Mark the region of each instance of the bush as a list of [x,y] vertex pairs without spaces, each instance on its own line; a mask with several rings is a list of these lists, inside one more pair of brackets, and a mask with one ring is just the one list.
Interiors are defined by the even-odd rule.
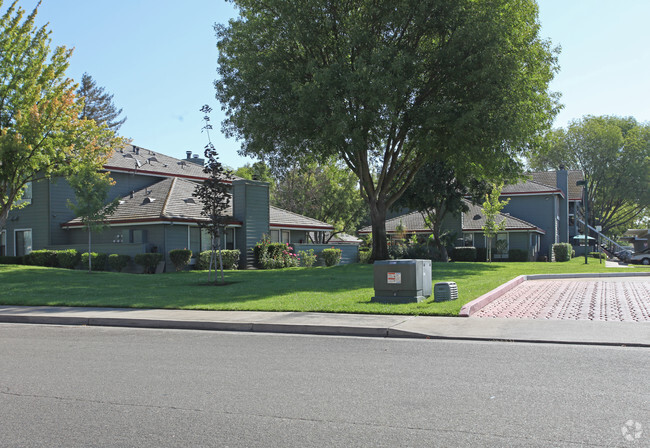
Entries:
[[141,253],[135,255],[134,259],[135,263],[140,265],[144,267],[144,272],[152,274],[155,273],[156,268],[159,262],[162,261],[162,254],[158,253]]
[[[102,271],[106,270],[108,262],[108,255],[104,253],[98,253],[92,252],[91,267],[92,271]],[[88,266],[88,253],[86,252],[81,255],[81,264],[86,267]]]
[[589,255],[589,257],[596,258],[606,259],[607,257],[605,253],[603,252],[590,252]]
[[57,255],[56,251],[52,250],[42,249],[44,250],[36,250],[24,256],[24,260],[25,264],[36,266],[53,267],[58,267],[57,259]]
[[19,256],[18,257],[14,256],[0,256],[0,264],[13,264],[20,265],[24,264],[23,257]]
[[556,243],[552,245],[552,251],[556,262],[565,262],[570,261],[573,248],[572,248],[571,244],[567,243]]
[[371,260],[372,254],[372,250],[368,249],[364,249],[364,250],[360,249],[359,252],[359,263],[365,264],[369,264]]
[[81,259],[81,256],[77,250],[73,249],[64,250],[56,251],[57,264],[62,268],[70,269],[74,269],[79,263]]
[[475,261],[483,262],[487,261],[487,248],[477,248],[476,251],[476,259]]
[[287,243],[271,243],[268,235],[263,235],[262,240],[256,244],[255,249],[253,247],[255,263],[258,268],[265,269],[279,269],[289,267],[297,267],[300,262],[299,256],[293,252],[293,248]]
[[108,263],[111,269],[120,272],[126,267],[131,259],[131,256],[127,255],[117,254],[112,254],[108,256]]
[[192,255],[192,251],[187,249],[176,249],[169,251],[169,256],[171,261],[174,265],[177,272],[184,270],[189,263],[191,259]]
[[452,253],[453,257],[453,261],[462,261],[475,262],[477,258],[477,249],[474,247],[464,247],[455,247]]
[[526,250],[518,249],[510,249],[508,252],[508,260],[512,262],[524,262],[528,261],[528,253]]
[[393,242],[388,248],[388,254],[390,259],[402,259],[406,258],[407,250],[408,249],[406,245],[402,243],[397,243]]
[[317,260],[317,256],[314,252],[314,249],[310,249],[307,251],[299,251],[299,256],[303,263],[305,267],[311,267],[315,264]]
[[336,265],[340,262],[342,253],[341,249],[336,248],[332,247],[332,248],[322,250],[322,253],[326,266],[332,266]]
[[[222,256],[223,268],[227,270],[236,270],[239,266],[240,250],[237,249],[233,250],[222,250]],[[209,266],[210,257],[211,251],[204,251],[199,254],[195,268],[195,269],[200,270],[208,270]],[[218,253],[217,256],[217,267],[213,266],[213,269],[219,269],[218,262]]]

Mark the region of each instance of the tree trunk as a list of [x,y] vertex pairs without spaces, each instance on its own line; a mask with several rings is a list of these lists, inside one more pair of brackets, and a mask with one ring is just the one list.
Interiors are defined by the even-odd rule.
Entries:
[[386,204],[382,201],[369,201],[372,232],[372,260],[385,260],[389,258],[388,253],[386,227],[385,223],[386,219]]
[[88,227],[88,272],[91,273],[92,271],[92,266],[91,237],[91,229],[92,228]]
[[0,214],[0,229],[4,229],[6,225],[6,222],[8,218],[9,210],[10,212],[10,207],[5,207]]
[[[222,258],[221,247],[221,238],[218,238],[217,242],[218,248],[219,265],[220,267],[221,281],[222,285],[225,281],[224,278],[224,274]],[[215,281],[216,279],[216,274],[215,276]]]
[[[441,228],[441,223],[444,216],[443,214],[440,218],[436,217],[432,220],[433,224],[433,230],[434,244],[439,251],[443,262],[448,262],[449,259],[446,247],[445,247],[440,238]],[[432,219],[431,215],[428,219]]]

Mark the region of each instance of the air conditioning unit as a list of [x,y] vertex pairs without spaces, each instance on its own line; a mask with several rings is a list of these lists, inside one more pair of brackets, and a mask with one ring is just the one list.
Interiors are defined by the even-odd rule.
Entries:
[[458,299],[458,293],[457,284],[454,282],[439,282],[434,285],[434,302],[449,301]]

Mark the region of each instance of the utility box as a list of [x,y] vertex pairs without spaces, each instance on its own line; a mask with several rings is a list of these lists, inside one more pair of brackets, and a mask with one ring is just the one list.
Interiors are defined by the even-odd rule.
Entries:
[[420,302],[432,295],[432,281],[431,260],[413,259],[404,259],[402,260],[383,260],[374,262],[374,282],[375,296],[371,299],[373,302],[392,303],[403,303]]
[[458,293],[457,286],[455,282],[440,282],[435,284],[434,289],[434,302],[448,301],[452,300],[456,300],[458,297]]

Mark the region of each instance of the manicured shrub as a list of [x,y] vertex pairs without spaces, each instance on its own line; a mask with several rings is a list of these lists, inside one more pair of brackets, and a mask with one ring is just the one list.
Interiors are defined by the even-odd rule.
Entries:
[[469,246],[471,247],[454,247],[452,254],[453,261],[458,261],[473,262],[477,260],[477,248]]
[[476,251],[476,259],[475,261],[483,262],[487,261],[487,248],[477,248]]
[[159,262],[162,261],[163,256],[159,253],[141,253],[135,255],[134,259],[135,263],[140,265],[144,267],[144,271],[151,274],[155,273],[156,268]]
[[368,249],[362,250],[361,248],[359,251],[359,263],[365,264],[369,264],[371,260],[372,252],[372,250]]
[[36,266],[54,267],[58,266],[57,260],[57,256],[56,251],[52,250],[42,249],[44,250],[36,250],[24,256],[24,260],[25,264]]
[[263,235],[262,240],[256,244],[255,248],[253,248],[255,263],[258,268],[263,269],[279,269],[289,267],[298,267],[300,260],[299,256],[293,252],[293,248],[287,243],[271,243],[267,235]]
[[18,257],[14,256],[0,256],[0,264],[13,264],[20,265],[24,264],[23,257],[19,256]]
[[111,269],[120,272],[127,266],[131,259],[131,256],[127,255],[117,254],[112,254],[108,256],[108,263]]
[[[93,271],[102,271],[106,270],[108,263],[108,255],[104,253],[98,253],[92,252],[91,267]],[[81,255],[81,263],[83,267],[88,267],[88,253],[86,252]]]
[[333,248],[323,249],[322,254],[326,266],[334,266],[340,263],[342,253],[341,249],[336,248],[332,247]]
[[73,249],[66,250],[61,250],[56,252],[57,263],[59,267],[69,269],[74,269],[79,263],[81,259],[81,256],[77,250]]
[[[233,250],[222,250],[222,256],[223,268],[229,270],[234,270],[238,269],[239,265],[240,254],[240,250],[237,249]],[[211,251],[204,251],[199,254],[195,268],[195,269],[200,270],[206,270],[209,268],[209,264]],[[219,269],[218,262],[218,253],[217,256],[217,267],[213,266],[213,269]]]
[[178,272],[184,270],[189,263],[192,255],[192,251],[187,249],[176,249],[169,251],[169,256],[171,261],[174,265],[176,271]]
[[523,262],[528,261],[528,253],[526,250],[518,249],[510,249],[508,252],[508,260],[512,262]]
[[572,248],[571,244],[567,243],[556,243],[552,245],[552,249],[555,261],[560,262],[565,262],[570,261],[572,252]]
[[314,249],[310,249],[306,251],[299,251],[299,256],[302,263],[305,267],[311,267],[315,264],[317,260],[317,256],[314,252]]
[[407,246],[401,242],[397,242],[393,241],[388,247],[388,255],[390,259],[402,259],[406,258]]

